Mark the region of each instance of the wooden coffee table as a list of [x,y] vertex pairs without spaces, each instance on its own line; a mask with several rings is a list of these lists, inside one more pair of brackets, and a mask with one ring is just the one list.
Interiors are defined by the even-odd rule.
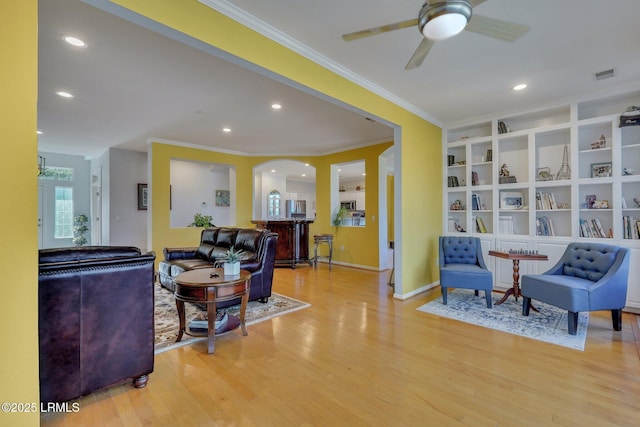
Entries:
[[[246,270],[240,270],[240,274],[235,276],[225,276],[222,268],[205,268],[187,271],[180,274],[175,279],[176,285],[174,293],[180,324],[180,329],[176,341],[181,341],[183,334],[200,337],[207,336],[208,340],[207,346],[209,355],[215,352],[215,336],[224,334],[241,327],[243,336],[248,335],[245,323],[245,314],[249,296],[251,273]],[[186,326],[184,302],[204,304],[207,306],[208,327],[206,332],[199,332],[191,330]],[[239,317],[228,315],[228,322],[216,334],[215,325],[217,310],[217,303],[235,299],[241,296],[241,305]]]
[[[509,259],[513,261],[513,286],[507,290],[501,300],[495,303],[495,305],[499,305],[505,302],[510,295],[513,295],[516,300],[521,296],[520,286],[519,261],[523,260],[544,261],[548,260],[548,256],[543,254],[531,253],[509,252],[494,251],[490,249],[489,255],[504,259]],[[531,307],[534,311],[538,311],[535,307]]]

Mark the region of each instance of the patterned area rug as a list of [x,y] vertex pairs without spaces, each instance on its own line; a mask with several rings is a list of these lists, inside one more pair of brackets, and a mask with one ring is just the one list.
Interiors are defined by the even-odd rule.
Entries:
[[556,307],[536,301],[532,303],[541,313],[537,313],[531,310],[528,317],[522,315],[522,297],[516,302],[513,296],[497,307],[495,304],[504,294],[493,293],[494,304],[493,309],[487,309],[483,290],[477,298],[472,290],[460,290],[456,289],[448,294],[448,305],[443,305],[441,297],[417,308],[417,310],[513,334],[583,351],[585,344],[588,322],[588,313],[580,313],[578,323],[577,334],[573,336],[568,334],[567,323],[567,312]]
[[[184,334],[180,343],[175,343],[179,327],[178,316],[174,297],[172,292],[156,284],[155,289],[155,354],[193,343],[207,338],[193,337]],[[284,314],[310,307],[310,304],[278,294],[273,292],[267,303],[263,304],[257,301],[252,301],[248,303],[245,315],[247,326],[256,323]],[[187,323],[202,311],[196,306],[186,302],[185,306],[186,316]],[[240,306],[236,305],[220,310],[232,315],[238,315]]]

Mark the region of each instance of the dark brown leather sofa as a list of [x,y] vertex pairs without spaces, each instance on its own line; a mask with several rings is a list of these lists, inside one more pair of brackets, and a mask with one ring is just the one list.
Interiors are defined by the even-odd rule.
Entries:
[[[252,272],[249,301],[258,300],[266,303],[271,294],[277,240],[278,234],[264,230],[245,228],[215,227],[204,229],[201,234],[201,240],[198,247],[164,248],[164,260],[159,263],[158,272],[159,281],[162,286],[172,291],[175,291],[175,277],[185,271],[200,268],[212,267],[216,260],[224,257],[228,249],[233,246],[235,250],[243,250],[240,261],[240,268]],[[221,308],[240,303],[240,298],[233,300],[218,303],[216,307]]]
[[40,397],[42,402],[64,402],[132,378],[135,388],[144,387],[154,366],[154,252],[142,254],[138,248],[117,246],[105,247],[92,246],[39,250],[39,284],[38,288],[39,312]]

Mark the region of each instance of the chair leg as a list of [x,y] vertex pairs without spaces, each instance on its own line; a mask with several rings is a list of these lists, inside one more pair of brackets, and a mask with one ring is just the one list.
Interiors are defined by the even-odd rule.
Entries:
[[578,316],[579,312],[574,312],[568,311],[568,331],[570,335],[576,335],[577,333]]
[[523,296],[523,300],[522,313],[523,316],[529,316],[531,305],[531,298]]
[[492,308],[492,304],[491,291],[489,290],[485,290],[485,297],[487,305],[487,308]]
[[444,306],[445,305],[447,305],[447,296],[448,288],[445,287],[441,287],[442,297]]
[[622,327],[622,309],[615,309],[611,311],[613,325],[613,329],[616,331],[621,331]]
[[314,247],[314,269],[317,269],[317,252],[318,246],[317,242],[315,242]]

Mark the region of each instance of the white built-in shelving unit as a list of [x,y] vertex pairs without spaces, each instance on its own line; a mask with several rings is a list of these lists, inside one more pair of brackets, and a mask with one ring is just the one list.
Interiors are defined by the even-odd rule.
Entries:
[[[473,235],[481,238],[486,260],[494,272],[497,287],[508,288],[513,283],[511,261],[497,260],[485,254],[491,249],[530,249],[549,254],[549,262],[523,262],[520,267],[520,274],[544,272],[559,259],[568,243],[574,241],[594,241],[629,247],[632,257],[627,303],[627,310],[640,312],[640,283],[635,278],[640,277],[640,240],[632,228],[635,222],[640,222],[640,207],[634,200],[640,201],[640,126],[619,127],[620,114],[629,106],[640,105],[640,92],[631,93],[471,123],[445,130],[443,134],[444,194],[443,198],[444,214],[443,230],[445,234]],[[555,179],[564,162],[565,148],[570,174],[563,179]],[[500,178],[500,172],[504,164],[511,178]],[[602,135],[607,142],[601,144]]]

